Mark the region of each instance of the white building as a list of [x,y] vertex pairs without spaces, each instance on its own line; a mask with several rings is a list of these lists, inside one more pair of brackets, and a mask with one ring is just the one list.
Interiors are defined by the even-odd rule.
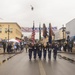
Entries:
[[[65,34],[66,29],[67,28],[63,27],[61,28],[55,32],[55,40],[62,40],[66,38],[66,32]],[[64,28],[64,33],[63,31]]]
[[70,37],[70,39],[74,39],[75,37],[75,17],[74,19],[70,21],[67,23],[66,24],[66,39],[68,35]]
[[59,40],[60,38],[59,34],[59,30],[58,29],[55,33],[55,40]]

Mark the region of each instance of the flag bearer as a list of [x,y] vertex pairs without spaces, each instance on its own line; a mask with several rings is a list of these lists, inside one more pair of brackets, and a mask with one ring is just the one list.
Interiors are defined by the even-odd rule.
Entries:
[[46,60],[47,48],[47,46],[45,44],[43,47],[43,56],[45,60]]

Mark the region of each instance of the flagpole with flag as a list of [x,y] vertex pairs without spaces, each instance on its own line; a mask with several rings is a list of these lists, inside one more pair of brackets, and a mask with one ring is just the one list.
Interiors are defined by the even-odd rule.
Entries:
[[44,23],[43,26],[43,37],[46,38],[47,34],[47,29]]
[[51,23],[49,23],[49,43],[52,44],[52,30]]
[[31,38],[34,45],[35,42],[35,31],[34,22],[33,20],[33,26],[32,31],[32,35]]
[[39,24],[39,42],[41,39],[41,24]]

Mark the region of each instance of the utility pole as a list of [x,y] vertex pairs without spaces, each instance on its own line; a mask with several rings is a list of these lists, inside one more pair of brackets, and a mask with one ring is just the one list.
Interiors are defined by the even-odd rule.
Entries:
[[9,28],[10,26],[8,24],[8,44],[9,42],[9,32],[10,32]]
[[63,37],[63,44],[64,42],[65,37],[64,39],[64,33],[65,29],[63,24],[62,26],[64,27],[62,27]]

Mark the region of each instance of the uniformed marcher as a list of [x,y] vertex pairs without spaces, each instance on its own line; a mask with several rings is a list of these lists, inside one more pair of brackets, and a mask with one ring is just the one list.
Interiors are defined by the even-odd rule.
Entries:
[[40,60],[42,56],[42,44],[39,44],[39,47],[38,54]]
[[36,56],[37,52],[36,44],[33,45],[33,49],[34,53],[33,51],[34,55],[34,59],[36,60]]
[[48,53],[48,59],[50,60],[51,59],[51,55],[52,45],[48,43],[47,45]]
[[53,57],[56,61],[57,56],[57,52],[58,48],[57,44],[54,44],[53,47]]
[[32,44],[30,42],[29,47],[29,58],[31,61],[32,57]]
[[45,60],[46,60],[47,48],[47,46],[45,44],[43,47],[43,56]]

